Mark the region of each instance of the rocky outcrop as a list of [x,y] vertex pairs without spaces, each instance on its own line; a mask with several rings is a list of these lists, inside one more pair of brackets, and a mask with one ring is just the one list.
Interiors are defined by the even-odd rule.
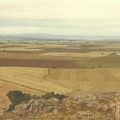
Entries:
[[4,119],[7,120],[7,116],[13,120],[55,120],[115,120],[116,116],[115,117],[116,105],[116,99],[115,101],[116,96],[120,96],[118,93],[108,93],[83,95],[71,96],[67,97],[63,95],[52,93],[48,93],[43,96],[37,97],[31,97],[31,99],[15,105],[15,109],[9,112],[5,113],[5,115],[6,117],[1,118],[4,120]]
[[20,91],[9,91],[7,95],[7,96],[11,103],[9,106],[8,111],[7,109],[8,112],[14,110],[16,105],[17,105],[23,102],[30,100],[32,98],[29,94],[25,94]]

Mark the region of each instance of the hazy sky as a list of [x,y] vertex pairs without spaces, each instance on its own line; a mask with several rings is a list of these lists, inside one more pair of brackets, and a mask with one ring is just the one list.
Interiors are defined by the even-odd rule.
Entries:
[[0,34],[9,34],[30,33],[43,33],[50,34],[75,35],[103,35],[109,36],[107,35],[119,36],[120,30],[120,0],[1,0],[0,3]]

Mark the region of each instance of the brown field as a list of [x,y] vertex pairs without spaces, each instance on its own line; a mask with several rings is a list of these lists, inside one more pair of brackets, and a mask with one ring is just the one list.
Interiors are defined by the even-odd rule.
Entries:
[[120,50],[120,42],[115,41],[117,42],[111,41],[112,42],[94,41],[89,42],[83,41],[63,41],[59,42],[53,41],[36,41],[32,42],[20,41],[1,41],[0,48],[0,89],[1,93],[0,98],[1,96],[0,103],[0,110],[2,110],[8,106],[9,102],[6,96],[6,93],[11,90],[21,90],[27,93],[37,94],[42,94],[49,91],[54,91],[58,93],[73,94],[78,91],[84,93],[88,92],[90,93],[97,92],[120,91],[120,54],[119,56]]

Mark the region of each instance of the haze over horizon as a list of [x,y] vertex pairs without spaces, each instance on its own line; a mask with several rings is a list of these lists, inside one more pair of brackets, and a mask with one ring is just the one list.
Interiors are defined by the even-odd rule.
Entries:
[[47,34],[56,35],[77,36],[114,36],[119,37],[120,25],[120,1],[118,0],[65,0],[51,0],[53,1],[45,0],[3,0],[5,1],[0,1],[0,35],[5,35],[26,34]]

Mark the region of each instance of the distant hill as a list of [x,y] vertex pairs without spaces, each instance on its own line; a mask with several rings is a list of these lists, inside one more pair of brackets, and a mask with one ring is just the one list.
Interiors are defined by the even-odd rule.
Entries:
[[120,36],[87,36],[73,35],[59,35],[45,34],[13,34],[11,35],[0,35],[0,40],[120,40]]

